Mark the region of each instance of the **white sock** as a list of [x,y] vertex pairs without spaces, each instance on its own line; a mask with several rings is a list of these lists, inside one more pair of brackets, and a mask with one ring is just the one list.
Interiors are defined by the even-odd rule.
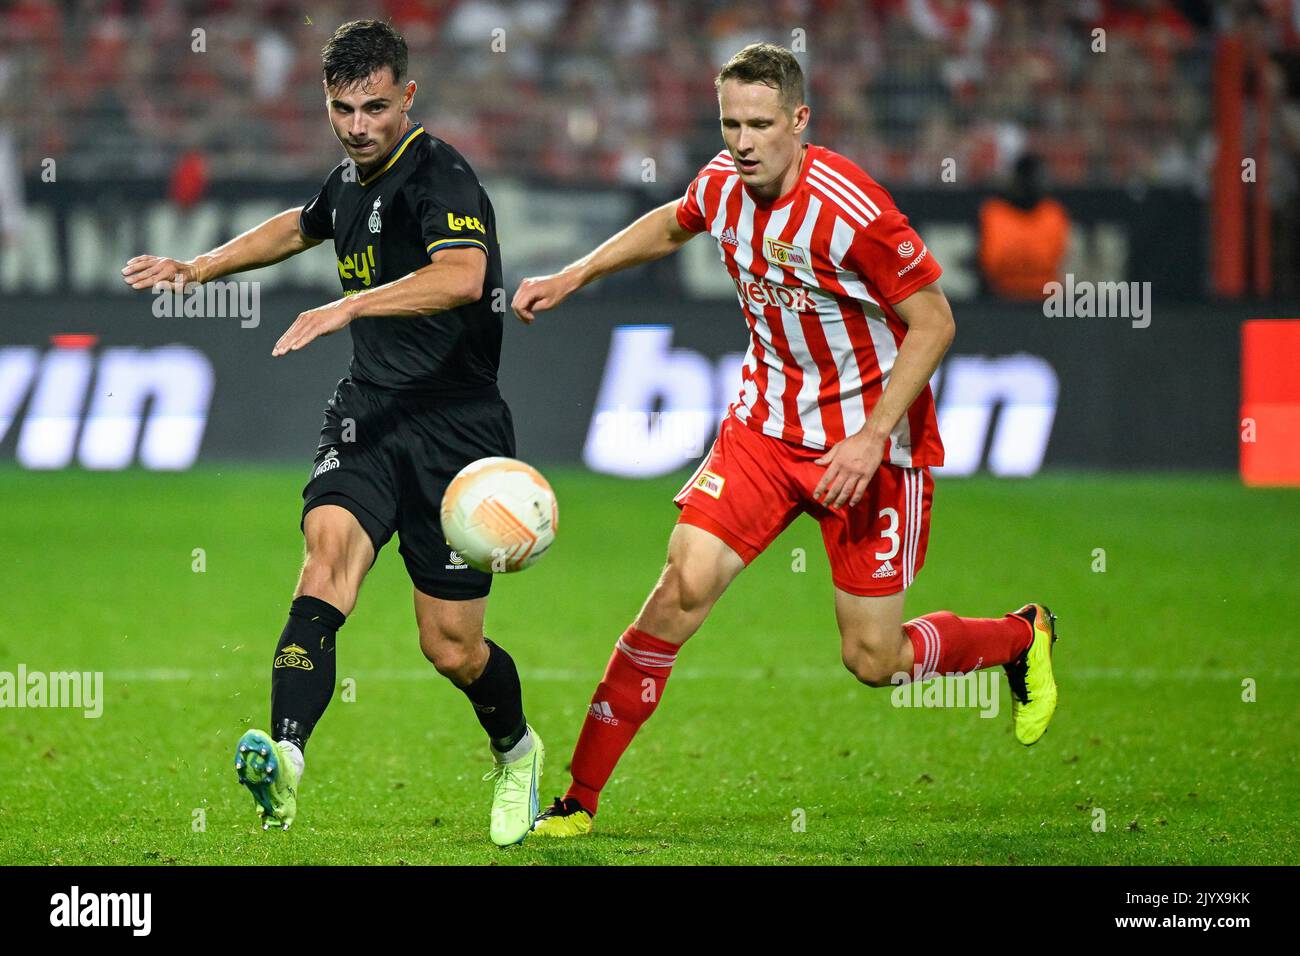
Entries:
[[526,728],[525,734],[509,751],[502,753],[492,748],[495,759],[500,763],[510,763],[522,758],[532,751],[534,744],[531,728]]
[[301,750],[292,741],[286,740],[281,740],[277,742],[282,754],[287,754],[288,758],[292,761],[297,773],[300,780],[305,770],[305,756]]

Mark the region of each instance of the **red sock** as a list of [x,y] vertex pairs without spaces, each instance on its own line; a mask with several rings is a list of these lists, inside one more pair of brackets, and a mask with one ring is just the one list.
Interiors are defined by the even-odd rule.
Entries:
[[572,759],[571,770],[573,781],[566,796],[574,798],[592,814],[596,812],[600,793],[621,756],[642,724],[654,711],[661,698],[678,650],[676,646],[630,626],[617,643],[602,680],[596,689]]
[[998,619],[962,618],[946,610],[919,617],[903,624],[914,650],[913,678],[917,680],[927,679],[937,674],[959,674],[1007,663],[1014,660],[1028,647],[1033,635],[1032,626],[1022,617],[1009,613]]

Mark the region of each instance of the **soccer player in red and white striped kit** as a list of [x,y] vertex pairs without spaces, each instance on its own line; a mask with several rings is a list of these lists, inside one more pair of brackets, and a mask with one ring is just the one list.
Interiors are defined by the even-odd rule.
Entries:
[[631,627],[619,638],[589,710],[572,760],[572,786],[536,822],[538,835],[571,836],[590,833],[600,794],[617,761],[660,701],[681,645],[694,634],[730,582],[802,512],[818,520],[832,571],[844,665],[862,682],[876,687],[1002,665],[1008,674],[1016,736],[1026,746],[1040,739],[1056,707],[1057,692],[1051,662],[1055,617],[1037,602],[995,619],[966,618],[941,610],[903,622],[904,594],[925,561],[934,484],[929,469],[944,462],[930,381],[956,330],[934,257],[883,188],[853,162],[821,146],[801,142],[809,117],[801,69],[790,51],[767,43],[747,46],[726,64],[716,78],[725,148],[701,169],[682,197],[647,214],[557,274],[522,281],[512,309],[525,323],[603,275],[668,255],[699,233],[709,232],[734,283],[750,337],[740,390],[709,453],[675,499],[681,510],[661,577]]

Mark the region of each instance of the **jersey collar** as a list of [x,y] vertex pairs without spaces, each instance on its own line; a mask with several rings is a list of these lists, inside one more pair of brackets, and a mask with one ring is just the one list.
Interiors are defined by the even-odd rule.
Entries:
[[757,208],[765,210],[776,210],[790,203],[800,191],[806,182],[811,165],[819,147],[813,144],[804,144],[800,151],[800,169],[798,177],[794,185],[783,195],[774,199],[763,199],[754,195],[747,185],[742,184],[746,193]]
[[358,180],[360,186],[365,187],[371,184],[393,167],[410,144],[420,135],[425,132],[421,123],[414,123],[411,128],[401,138],[390,151],[386,159],[378,166],[374,172],[365,178]]

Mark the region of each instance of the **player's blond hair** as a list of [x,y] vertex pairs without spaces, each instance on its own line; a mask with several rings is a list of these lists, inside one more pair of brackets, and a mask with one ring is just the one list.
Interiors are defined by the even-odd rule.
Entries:
[[800,65],[790,50],[772,43],[761,42],[748,45],[734,55],[722,68],[715,78],[715,89],[719,89],[724,81],[731,79],[744,83],[762,83],[778,91],[783,108],[790,114],[804,103],[804,78]]

